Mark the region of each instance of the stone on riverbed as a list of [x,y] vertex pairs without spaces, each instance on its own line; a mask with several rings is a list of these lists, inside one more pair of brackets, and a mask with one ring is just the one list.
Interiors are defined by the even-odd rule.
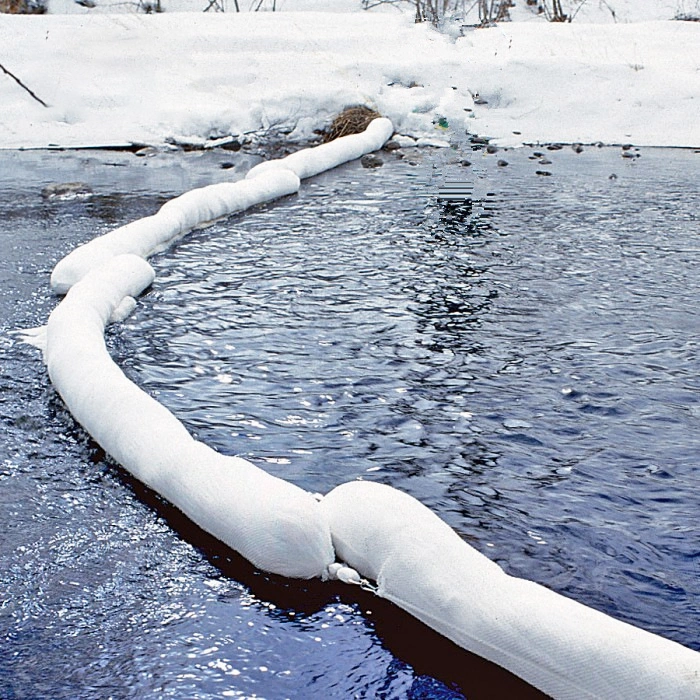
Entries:
[[361,163],[364,168],[376,168],[382,166],[384,162],[381,158],[373,154],[367,154],[361,157]]
[[49,200],[67,200],[87,198],[93,194],[92,188],[87,184],[79,182],[71,182],[67,183],[56,183],[48,185],[42,189],[42,197]]

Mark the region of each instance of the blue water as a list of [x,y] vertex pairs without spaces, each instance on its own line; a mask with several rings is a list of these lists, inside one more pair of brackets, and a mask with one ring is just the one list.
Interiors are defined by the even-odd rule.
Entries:
[[[391,484],[412,493],[446,519],[466,540],[513,574],[532,579],[605,612],[700,650],[700,541],[698,481],[700,404],[698,232],[700,153],[645,149],[639,158],[622,158],[620,149],[548,152],[550,177],[524,149],[505,153],[408,152],[403,161],[386,154],[384,167],[370,172],[353,163],[304,183],[301,193],[195,233],[152,261],[159,277],[130,320],[109,332],[109,347],[130,376],[178,415],[198,438],[226,453],[239,454],[309,490],[322,492],[358,476]],[[17,698],[284,697],[390,698],[525,697],[529,690],[451,646],[388,605],[339,586],[285,581],[256,572],[114,466],[74,423],[49,385],[37,354],[2,335],[0,348],[1,418],[6,436],[0,447],[0,522],[6,535],[0,544],[0,696]],[[156,209],[162,200],[184,189],[232,174],[218,167],[224,156],[76,156],[14,154],[12,177],[0,158],[0,228],[3,330],[41,324],[53,304],[46,282],[53,261],[80,241]],[[37,171],[50,180],[92,179],[97,195],[82,202],[46,203]],[[447,179],[464,181],[472,200],[454,206],[437,201],[439,186]]]

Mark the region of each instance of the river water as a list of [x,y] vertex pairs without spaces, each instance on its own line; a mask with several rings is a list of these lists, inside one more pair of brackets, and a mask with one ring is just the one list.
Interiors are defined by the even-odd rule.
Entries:
[[[434,509],[470,543],[514,575],[529,578],[609,614],[700,650],[700,490],[700,359],[699,153],[683,150],[624,151],[607,149],[545,151],[545,166],[527,148],[490,155],[482,151],[407,151],[404,159],[384,153],[385,166],[370,171],[353,162],[304,183],[300,193],[201,230],[152,260],[158,277],[129,320],[108,332],[109,348],[130,377],[174,412],[196,436],[222,452],[239,455],[307,489],[323,493],[347,479],[372,479],[404,489]],[[0,416],[3,428],[0,457],[0,698],[139,698],[290,697],[384,698],[537,697],[513,678],[453,647],[391,606],[336,584],[292,582],[257,572],[111,463],[74,422],[53,391],[36,350],[18,343],[9,331],[43,324],[55,301],[47,287],[53,263],[80,242],[155,210],[163,201],[191,187],[240,176],[255,160],[238,154],[161,154],[148,159],[120,153],[0,153]],[[44,185],[75,180],[89,182],[95,195],[71,202],[41,198]],[[444,181],[461,181],[470,198],[455,205],[437,200]]]

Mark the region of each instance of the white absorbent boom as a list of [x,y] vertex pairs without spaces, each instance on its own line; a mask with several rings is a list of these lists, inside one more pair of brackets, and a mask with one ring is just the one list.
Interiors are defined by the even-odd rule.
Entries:
[[330,577],[356,583],[363,577],[376,583],[376,591],[460,646],[507,669],[556,699],[700,700],[700,653],[620,621],[528,581],[508,576],[494,563],[463,541],[449,526],[414,498],[391,487],[363,481],[342,484],[320,499],[240,458],[224,456],[193,438],[174,415],[130,381],[109,357],[103,335],[106,324],[129,313],[134,298],[154,281],[154,271],[144,258],[164,248],[193,227],[261,202],[299,190],[299,180],[379,148],[392,134],[392,125],[387,119],[377,119],[362,133],[255,167],[246,180],[192,191],[164,205],[156,215],[127,225],[78,248],[55,267],[51,285],[66,296],[49,318],[44,353],[51,381],[76,419],[111,457],[206,530],[265,571],[298,578]]

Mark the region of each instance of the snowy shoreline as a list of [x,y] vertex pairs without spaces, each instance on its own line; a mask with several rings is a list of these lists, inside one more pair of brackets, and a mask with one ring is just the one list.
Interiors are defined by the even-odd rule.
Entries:
[[700,81],[700,23],[675,21],[610,24],[508,22],[489,29],[467,30],[457,39],[399,13],[341,12],[208,14],[198,13],[0,16],[0,43],[5,49],[1,63],[48,105],[44,107],[6,75],[0,75],[0,149],[102,147],[138,144],[167,147],[168,142],[202,144],[253,133],[287,131],[286,140],[304,146],[346,106],[365,103],[393,121],[398,133],[450,142],[464,138],[465,131],[487,137],[500,146],[555,143],[597,143],[700,148],[700,132],[696,118]]

